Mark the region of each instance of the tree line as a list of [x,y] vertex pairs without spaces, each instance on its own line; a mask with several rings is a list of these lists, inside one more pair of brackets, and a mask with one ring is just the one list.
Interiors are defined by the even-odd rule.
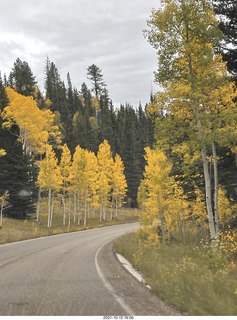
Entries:
[[45,62],[45,93],[41,93],[34,76],[28,63],[17,58],[8,77],[0,77],[0,107],[1,111],[0,124],[0,141],[1,151],[0,164],[0,197],[8,190],[8,203],[4,209],[4,214],[17,218],[24,218],[37,210],[37,202],[39,191],[37,180],[39,168],[37,164],[39,160],[46,157],[45,145],[51,145],[59,163],[61,158],[60,146],[67,145],[71,154],[75,153],[77,146],[96,155],[99,151],[99,146],[106,140],[110,145],[113,159],[119,154],[125,167],[124,171],[126,176],[127,186],[126,202],[128,206],[137,207],[137,191],[143,173],[145,162],[144,157],[144,146],[152,146],[153,140],[153,125],[151,119],[147,116],[146,109],[140,105],[136,110],[129,104],[122,105],[115,109],[108,93],[107,87],[103,79],[102,72],[97,66],[93,64],[87,68],[87,75],[91,85],[90,90],[84,82],[79,90],[73,87],[69,72],[67,76],[67,85],[62,81],[56,65],[47,58]]

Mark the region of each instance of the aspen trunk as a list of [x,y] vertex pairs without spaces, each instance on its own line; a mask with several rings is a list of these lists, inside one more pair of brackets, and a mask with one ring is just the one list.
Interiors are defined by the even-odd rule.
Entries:
[[103,208],[103,204],[100,209],[100,222],[102,222],[102,216]]
[[39,186],[37,199],[36,214],[36,222],[39,223],[39,217],[40,209],[41,195],[41,189]]
[[219,196],[218,179],[218,163],[216,149],[215,143],[213,141],[212,145],[212,149],[214,162],[214,213],[215,223],[215,227],[216,235],[219,231],[219,209],[218,202]]
[[65,199],[66,201],[65,193],[66,195],[65,188],[65,183],[64,181],[63,192],[62,198],[63,206],[63,226],[67,225],[66,224],[66,202]]
[[73,201],[74,199],[73,204],[73,222],[75,225],[76,221],[76,217],[77,205],[76,192],[74,192],[73,198],[74,196]]
[[51,210],[51,197],[52,191],[53,190],[49,189],[48,194],[48,218],[47,227],[50,228],[50,222],[51,218],[50,220]]
[[91,202],[87,201],[87,217],[89,220],[90,216],[90,203]]
[[84,215],[84,227],[86,225],[87,221],[87,202],[85,198],[85,202]]
[[102,205],[103,211],[103,215],[102,218],[104,222],[106,219],[106,209],[105,202],[103,202],[103,207]]
[[117,215],[118,217],[117,213],[118,205],[118,201],[116,198],[115,205],[115,216],[117,220]]
[[165,235],[166,237],[165,230],[165,221],[163,213],[163,210],[161,205],[160,196],[160,195],[159,192],[157,196],[158,200],[159,213],[161,224],[162,240],[163,244],[165,244]]
[[112,197],[111,209],[110,214],[110,219],[112,222],[113,216],[113,210],[114,198]]
[[79,227],[81,223],[81,215],[80,200],[80,196],[78,193],[77,197],[78,195],[77,199],[78,213],[78,222],[77,223]]
[[70,227],[71,221],[71,196],[69,193],[68,206],[68,227]]
[[[193,73],[192,59],[191,54],[189,54],[188,59],[189,67],[191,91],[193,96],[192,101],[193,99],[194,112],[196,119],[197,128],[199,137],[201,144],[201,151],[203,167],[204,172],[205,188],[206,204],[209,224],[210,234],[212,239],[216,239],[216,233],[214,219],[212,204],[211,197],[211,181],[209,172],[207,156],[206,151],[206,149],[203,141],[204,139],[201,121],[200,119],[199,108],[198,102],[195,96],[196,94],[195,81]],[[188,34],[188,30],[187,33],[187,44],[189,41]]]
[[204,148],[202,151],[202,157],[204,173],[205,186],[206,196],[206,205],[207,209],[209,226],[211,238],[214,240],[216,237],[216,233],[214,217],[213,212],[211,194],[211,185],[210,176],[208,168],[208,161],[206,155],[206,151]]
[[54,204],[54,194],[52,191],[51,204],[51,208],[50,223],[50,227],[52,227],[53,216]]
[[0,214],[0,230],[2,228],[3,224],[3,203],[1,203]]

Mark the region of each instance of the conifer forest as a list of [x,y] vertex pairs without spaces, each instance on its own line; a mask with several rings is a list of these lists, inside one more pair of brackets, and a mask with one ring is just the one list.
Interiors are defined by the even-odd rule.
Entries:
[[[157,67],[154,80],[161,90],[151,95],[147,103],[136,108],[127,103],[115,108],[100,66],[92,64],[86,69],[87,77],[79,89],[75,87],[69,73],[61,75],[55,63],[46,56],[44,68],[44,88],[41,92],[29,63],[17,57],[9,74],[0,74],[0,189],[1,223],[0,228],[4,228],[3,217],[18,219],[33,219],[40,224],[42,200],[47,204],[47,228],[53,227],[54,203],[57,198],[62,208],[62,222],[64,226],[75,223],[86,225],[91,213],[100,221],[117,219],[118,208],[138,209],[140,227],[136,238],[140,244],[137,259],[150,248],[158,249],[174,242],[183,244],[206,242],[202,257],[206,256],[212,273],[222,270],[225,275],[237,280],[236,266],[237,260],[237,41],[237,0],[161,0],[159,8],[153,9],[144,32],[144,41],[148,41],[157,55]],[[223,263],[216,265],[218,256]],[[61,79],[66,76],[66,83]]]

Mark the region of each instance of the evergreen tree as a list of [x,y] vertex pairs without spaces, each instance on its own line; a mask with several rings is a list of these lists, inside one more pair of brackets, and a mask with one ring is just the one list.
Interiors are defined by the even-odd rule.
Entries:
[[23,63],[18,57],[15,62],[11,72],[10,72],[8,84],[13,88],[19,93],[26,96],[33,96],[34,92],[35,92],[35,86],[37,82],[35,81],[35,77],[32,72],[27,62],[23,61]]
[[227,62],[227,67],[229,71],[233,76],[235,83],[237,80],[237,23],[237,0],[214,0],[214,8],[215,12],[218,16],[220,21],[218,26],[225,36],[225,39],[222,46],[221,51],[223,58],[223,60]]
[[[9,193],[8,208],[4,212],[10,217],[22,219],[26,218],[27,215],[32,213],[34,209],[33,199],[32,196],[33,188],[32,181],[34,168],[30,164],[30,160],[27,155],[23,153],[22,144],[18,141],[19,131],[18,126],[14,125],[10,131],[2,128],[3,120],[0,116],[0,146],[6,151],[6,155],[0,158],[0,195],[3,195],[7,189]],[[2,112],[9,102],[0,76],[0,111]]]
[[94,64],[93,64],[87,68],[87,76],[89,80],[91,80],[93,86],[92,91],[96,94],[94,95],[98,98],[101,93],[103,88],[105,87],[105,83],[104,83],[101,69]]

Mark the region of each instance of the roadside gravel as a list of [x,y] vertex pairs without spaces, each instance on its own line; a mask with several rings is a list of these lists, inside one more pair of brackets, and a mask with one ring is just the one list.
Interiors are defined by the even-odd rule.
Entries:
[[175,316],[182,315],[173,308],[169,306],[163,301],[153,294],[146,285],[141,282],[134,277],[121,263],[116,256],[113,246],[113,241],[102,247],[98,255],[98,262],[101,269],[105,277],[114,289],[117,295],[121,297],[126,303],[134,312],[135,315],[140,316]]

